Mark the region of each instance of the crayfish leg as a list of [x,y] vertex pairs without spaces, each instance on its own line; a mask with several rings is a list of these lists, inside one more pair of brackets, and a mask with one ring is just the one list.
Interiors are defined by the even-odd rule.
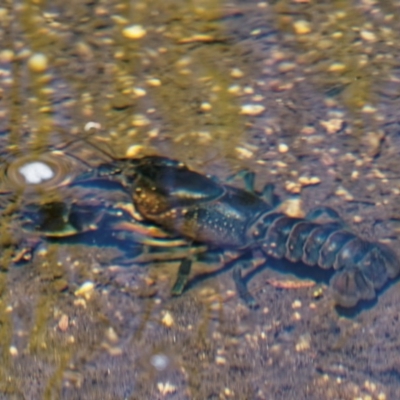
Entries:
[[255,309],[259,307],[258,303],[248,290],[247,285],[246,279],[242,275],[242,269],[247,267],[247,265],[243,266],[243,262],[238,262],[235,266],[233,270],[232,275],[239,298],[251,309]]
[[268,183],[264,186],[264,187],[261,194],[261,198],[269,205],[273,208],[278,207],[278,206],[281,202],[280,198],[274,193],[275,189],[275,188],[274,184]]
[[188,281],[189,276],[190,274],[192,263],[192,259],[190,258],[186,258],[181,261],[181,262],[180,266],[179,266],[177,278],[171,290],[171,294],[175,296],[181,295]]
[[244,169],[240,171],[236,173],[235,173],[227,178],[226,181],[229,184],[237,178],[241,178],[243,181],[245,186],[245,190],[249,192],[254,194],[255,192],[255,173],[246,169]]
[[245,189],[249,192],[255,194],[255,173],[251,171],[245,171],[243,174],[243,180],[245,185]]

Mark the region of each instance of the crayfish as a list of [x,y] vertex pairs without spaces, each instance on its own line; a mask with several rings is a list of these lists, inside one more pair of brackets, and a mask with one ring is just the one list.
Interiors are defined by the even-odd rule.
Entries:
[[[23,204],[19,216],[23,231],[31,234],[27,247],[22,247],[14,258],[16,262],[29,260],[33,249],[40,239],[72,241],[103,246],[113,245],[123,250],[128,261],[141,262],[160,260],[181,260],[178,276],[172,290],[173,295],[180,295],[186,286],[193,261],[199,254],[218,251],[227,254],[238,293],[249,306],[256,306],[256,301],[247,289],[241,270],[252,263],[254,252],[261,252],[266,263],[269,258],[284,259],[326,269],[334,269],[330,283],[337,305],[353,308],[360,300],[371,300],[386,283],[400,274],[400,264],[396,253],[384,243],[366,241],[347,228],[334,210],[324,207],[312,211],[304,218],[293,218],[279,211],[277,199],[270,184],[260,194],[254,190],[254,175],[248,173],[245,179],[245,189],[222,183],[213,177],[198,173],[179,161],[159,156],[145,156],[141,158],[125,159],[114,159],[90,169],[64,184],[62,200]],[[332,220],[326,223],[319,218],[323,212]],[[158,251],[161,247],[169,249],[163,253]]]
[[[254,190],[252,179],[248,179],[246,189],[240,189],[194,171],[179,161],[157,156],[148,156],[137,159],[122,159],[103,164],[78,178],[76,182],[93,181],[117,182],[131,198],[136,214],[142,219],[162,228],[171,235],[177,235],[189,243],[206,245],[208,249],[233,250],[237,258],[231,262],[234,269],[234,278],[238,293],[251,307],[257,304],[248,291],[241,271],[248,263],[254,251],[261,250],[265,258],[285,259],[307,265],[336,270],[329,282],[337,304],[344,307],[353,307],[361,300],[372,300],[388,280],[396,278],[400,271],[400,263],[394,251],[387,245],[362,239],[346,227],[334,210],[325,207],[314,210],[304,218],[292,218],[278,211],[276,199],[267,184],[261,195]],[[192,264],[193,254],[182,259],[177,280],[171,291],[176,295],[181,294],[186,285]],[[328,214],[333,221],[328,223],[318,220],[322,212]]]

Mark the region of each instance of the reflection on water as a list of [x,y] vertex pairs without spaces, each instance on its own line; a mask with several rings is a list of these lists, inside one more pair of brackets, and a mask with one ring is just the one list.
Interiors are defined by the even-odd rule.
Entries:
[[33,191],[42,192],[70,183],[81,167],[77,163],[75,159],[68,158],[64,153],[55,151],[51,153],[21,157],[18,158],[6,166],[6,170],[2,171],[2,177],[1,182],[4,188],[19,190],[23,192],[28,192]]
[[[0,155],[2,160],[0,186],[0,242],[1,246],[0,303],[0,398],[101,398],[242,399],[398,398],[398,316],[395,284],[380,298],[376,306],[352,319],[338,318],[324,286],[283,288],[275,283],[281,275],[267,268],[252,280],[261,310],[250,311],[239,302],[229,277],[221,274],[195,284],[181,296],[173,299],[169,293],[179,264],[171,261],[172,248],[165,247],[157,254],[145,238],[156,232],[142,221],[135,221],[127,232],[124,220],[133,218],[126,193],[118,189],[68,186],[76,176],[116,157],[155,153],[181,160],[201,171],[224,178],[246,167],[257,171],[257,186],[271,180],[282,197],[300,194],[305,209],[327,204],[339,210],[349,225],[367,239],[398,238],[388,220],[398,214],[398,118],[400,86],[398,36],[399,4],[395,1],[230,1],[74,2],[22,0],[0,4]],[[54,174],[38,184],[28,184],[20,168],[38,162],[45,164]],[[143,254],[147,261],[161,258],[163,262],[137,263],[129,259]],[[194,265],[194,275],[210,271],[207,263]],[[84,127],[91,120],[97,126],[88,140]],[[187,251],[186,243],[174,244],[174,252]],[[15,247],[22,265],[14,267]],[[42,208],[49,203],[60,207]]]

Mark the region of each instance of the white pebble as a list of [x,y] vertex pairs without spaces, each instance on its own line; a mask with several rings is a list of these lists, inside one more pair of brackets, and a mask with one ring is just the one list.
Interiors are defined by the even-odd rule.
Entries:
[[265,107],[261,105],[257,104],[244,104],[246,105],[242,105],[241,109],[240,114],[245,115],[253,116],[257,116],[263,113],[265,109]]
[[14,346],[10,346],[9,351],[11,356],[16,357],[14,356],[18,356],[18,349]]
[[289,149],[288,145],[284,143],[280,143],[278,146],[278,151],[281,153],[287,153]]
[[26,183],[33,184],[38,184],[50,179],[54,177],[54,173],[50,167],[46,163],[36,161],[26,164],[19,168],[19,172],[25,179]]
[[81,297],[85,297],[86,299],[90,298],[91,295],[94,289],[95,285],[92,281],[86,281],[74,292],[75,296]]
[[162,354],[157,354],[153,356],[152,356],[150,360],[151,364],[159,371],[165,370],[167,367],[169,363],[169,361],[168,357]]
[[88,130],[93,129],[100,130],[101,128],[101,124],[97,122],[92,121],[85,123],[84,130],[86,131],[90,131]]

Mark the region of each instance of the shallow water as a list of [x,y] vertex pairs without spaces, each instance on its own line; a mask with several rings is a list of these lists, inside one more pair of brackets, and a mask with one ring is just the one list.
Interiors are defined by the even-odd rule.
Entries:
[[[397,399],[400,395],[398,285],[395,281],[373,301],[355,313],[340,313],[334,306],[330,291],[317,269],[273,260],[258,274],[250,273],[249,288],[261,307],[252,311],[238,298],[230,272],[209,274],[219,266],[196,262],[188,289],[178,298],[169,294],[177,273],[178,261],[142,264],[129,261],[142,247],[119,247],[107,230],[108,224],[92,210],[111,204],[129,205],[129,199],[116,189],[68,185],[79,175],[117,157],[157,154],[178,159],[201,173],[212,174],[222,181],[244,169],[255,170],[258,190],[269,181],[283,200],[297,197],[292,215],[300,215],[319,205],[334,207],[352,231],[371,241],[385,240],[395,249],[398,241],[399,147],[400,66],[398,25],[400,2],[374,1],[236,1],[68,2],[6,1],[0,8],[0,83],[1,215],[0,334],[0,399],[297,399]],[[63,209],[49,211],[55,225],[42,234],[22,229],[27,207],[48,202],[78,203],[80,218],[57,238],[49,239],[63,219]],[[59,170],[53,178],[36,185],[25,184],[18,168],[38,159]],[[13,245],[35,246],[32,259],[17,267],[11,262]]]

